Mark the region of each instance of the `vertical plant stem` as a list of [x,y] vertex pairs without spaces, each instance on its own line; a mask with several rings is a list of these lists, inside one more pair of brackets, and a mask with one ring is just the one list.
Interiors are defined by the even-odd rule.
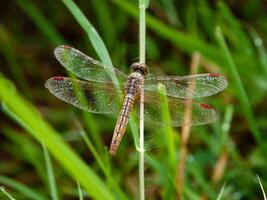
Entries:
[[263,194],[264,200],[267,200],[267,198],[262,184],[259,176],[257,174],[257,178],[258,180]]
[[77,184],[79,197],[79,200],[83,200],[83,195],[82,190],[80,186],[79,182],[77,179]]
[[[144,175],[144,151],[145,153],[144,144],[144,88],[143,81],[141,81],[140,94],[140,125],[139,146],[139,188],[140,200],[144,200],[145,198],[145,191],[144,186],[145,188]],[[145,40],[146,32],[146,23],[145,16],[146,4],[146,0],[139,0],[139,47],[140,45],[139,54],[139,62],[141,63],[145,63],[145,52],[146,38]]]
[[58,196],[56,184],[55,179],[54,173],[53,171],[51,159],[48,152],[46,147],[44,143],[42,142],[43,149],[45,160],[47,170],[49,186],[50,190],[51,198],[53,200],[57,200],[59,199]]
[[228,47],[226,43],[222,32],[219,26],[216,29],[215,35],[218,42],[220,48],[226,60],[228,68],[229,73],[232,74],[232,77],[235,88],[234,87],[235,91],[239,97],[239,100],[241,105],[243,109],[242,110],[245,116],[250,129],[255,139],[260,146],[264,145],[263,144],[261,134],[255,118],[253,112],[248,96],[242,83],[241,78],[238,71]]
[[214,183],[218,183],[221,179],[222,178],[225,171],[226,166],[229,158],[229,148],[227,144],[227,138],[230,130],[234,109],[232,105],[228,105],[226,108],[225,112],[224,119],[222,126],[222,143],[221,152],[219,157],[214,167],[212,175],[212,180]]
[[[183,126],[181,132],[181,142],[180,155],[180,159],[177,168],[176,184],[177,190],[177,197],[178,199],[182,199],[182,197],[184,181],[185,168],[187,153],[187,145],[190,134],[191,128],[191,126]],[[199,53],[194,53],[193,55],[192,62],[190,68],[190,74],[194,75],[195,73],[196,75],[197,71],[200,61],[200,57],[201,58]],[[192,100],[193,99],[189,98],[187,99],[188,103],[186,109],[186,111],[183,118],[184,124],[190,124],[191,118]],[[196,83],[192,82],[189,87],[190,87],[190,91],[193,91],[195,88],[195,84]]]

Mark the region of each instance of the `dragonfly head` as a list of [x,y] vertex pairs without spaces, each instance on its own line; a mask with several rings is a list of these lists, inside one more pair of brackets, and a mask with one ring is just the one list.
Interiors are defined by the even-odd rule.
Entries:
[[147,75],[148,73],[148,69],[146,65],[147,64],[141,63],[135,62],[137,63],[133,63],[131,66],[131,71],[134,72],[139,72],[143,75]]

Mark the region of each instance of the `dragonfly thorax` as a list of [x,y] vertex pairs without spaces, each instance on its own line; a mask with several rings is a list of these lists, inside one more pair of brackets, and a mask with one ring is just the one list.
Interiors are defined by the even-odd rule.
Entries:
[[131,68],[131,71],[134,72],[138,72],[145,76],[146,75],[148,74],[148,70],[147,66],[143,63],[141,63],[135,62],[137,63],[133,63],[130,68]]
[[126,83],[125,90],[126,94],[128,94],[135,95],[138,91],[140,83],[140,82],[143,78],[143,75],[139,72],[134,72],[130,74],[128,78],[127,85]]

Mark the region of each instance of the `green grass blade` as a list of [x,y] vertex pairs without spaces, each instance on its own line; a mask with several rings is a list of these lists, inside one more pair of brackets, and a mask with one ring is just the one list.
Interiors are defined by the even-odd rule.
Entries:
[[17,200],[13,197],[12,196],[12,195],[7,192],[4,186],[0,186],[0,190],[4,193],[5,196],[11,200]]
[[102,39],[99,35],[95,28],[92,25],[86,18],[85,16],[76,4],[71,0],[62,0],[62,1],[64,4],[69,10],[75,18],[79,24],[88,35],[89,38],[93,46],[101,61],[107,65],[108,66],[112,67],[113,65],[110,57],[106,47]]
[[24,91],[25,92],[27,92],[27,96],[31,96],[31,94],[29,91],[29,87],[26,80],[24,76],[24,73],[21,68],[18,61],[17,56],[15,52],[15,45],[17,42],[14,37],[9,30],[5,27],[1,25],[0,26],[0,43],[1,47],[0,51],[2,51],[9,65],[10,71],[11,69],[12,77],[15,79],[19,82],[21,87]]
[[46,198],[40,194],[36,192],[30,188],[14,180],[4,176],[0,176],[0,183],[11,188],[12,188],[17,191],[23,196],[29,199],[42,200],[47,200],[47,198]]
[[[165,138],[165,143],[167,150],[168,153],[167,154],[169,158],[169,166],[171,166],[175,168],[176,162],[176,157],[175,148],[176,150],[174,135],[172,128],[173,127],[167,126],[165,127],[164,128],[164,134],[162,134]],[[160,96],[161,108],[162,117],[167,121],[171,121],[169,112],[168,101],[168,97],[165,95],[166,93],[164,85],[160,84],[159,86],[158,84],[158,92]]]
[[217,5],[218,8],[220,12],[221,17],[226,21],[227,26],[225,29],[225,31],[229,37],[232,45],[233,43],[235,47],[240,49],[243,53],[248,55],[248,54],[252,52],[252,47],[251,42],[248,37],[244,30],[243,30],[241,25],[240,23],[231,12],[230,8],[228,6],[225,2],[221,1],[219,1]]
[[41,31],[48,39],[52,44],[54,44],[59,45],[64,43],[64,39],[61,36],[56,30],[53,26],[42,14],[38,7],[37,7],[29,0],[19,0],[21,1],[16,1],[16,2],[23,10],[35,23]]
[[115,180],[114,179],[112,175],[110,170],[109,163],[105,162],[105,160],[103,160],[95,148],[93,144],[89,138],[84,130],[80,130],[80,132],[87,146],[90,150],[97,162],[109,183],[110,187],[116,191],[116,192],[120,197],[120,199],[128,199],[123,192],[119,187]]
[[78,192],[79,196],[79,200],[83,200],[83,193],[78,180],[77,181]]
[[[11,147],[14,151],[10,152],[15,158],[20,159],[32,166],[44,185],[48,185],[47,175],[44,164],[42,161],[42,150],[38,144],[29,136],[24,134],[22,134],[21,130],[14,129],[4,126],[3,126],[1,130],[3,134],[4,137],[7,138],[8,143],[10,141],[12,146]],[[6,109],[7,109],[7,107],[3,105],[2,107],[3,112],[5,113],[12,118]],[[17,152],[21,152],[19,156]]]
[[227,46],[220,28],[218,27],[217,26],[215,36],[226,60],[228,68],[228,71],[232,78],[234,87],[240,99],[240,102],[243,109],[244,114],[249,125],[249,127],[255,138],[260,145],[262,141],[260,136],[260,132],[253,114],[252,110],[248,97],[244,88],[240,77],[235,64],[229,50]]
[[[176,147],[175,143],[174,134],[172,127],[163,127],[162,134],[162,138],[164,142],[163,142],[167,151],[166,155],[167,157],[167,171],[171,171],[169,172],[174,175],[172,177],[171,175],[171,180],[167,179],[165,179],[169,182],[165,184],[166,193],[167,193],[165,197],[167,199],[174,199],[175,193],[174,194],[175,188],[173,183],[171,182],[175,182],[176,178],[175,173],[176,175],[176,163],[177,165],[176,158],[176,150],[175,152]],[[171,121],[170,118],[168,102],[164,85],[160,84],[159,83],[158,88],[159,97],[161,104],[161,110],[158,112],[161,112],[162,116],[163,119],[167,121]]]
[[223,185],[217,198],[215,199],[217,200],[221,200],[223,195],[223,194],[226,184],[224,182],[224,185]]
[[114,24],[112,20],[113,20],[111,16],[111,10],[110,10],[108,5],[108,1],[104,0],[100,0],[96,1],[90,1],[91,4],[96,16],[97,23],[101,29],[101,33],[103,34],[103,38],[105,42],[105,43],[108,47],[112,47],[112,46],[120,41],[117,40],[116,33],[116,28],[114,28]]
[[180,25],[181,27],[181,23],[177,13],[177,11],[174,5],[175,5],[173,0],[160,0],[162,4],[168,18],[171,24],[179,27]]
[[250,34],[254,41],[255,46],[256,46],[261,63],[261,65],[263,69],[262,69],[266,77],[267,77],[267,53],[266,49],[264,45],[263,39],[261,38],[257,32],[253,27],[249,27]]
[[36,139],[43,142],[51,153],[71,176],[74,180],[78,179],[88,193],[88,195],[96,199],[113,199],[112,195],[103,182],[99,178],[77,155],[62,139],[55,131],[47,122],[43,120],[39,113],[31,104],[21,97],[18,93],[13,90],[10,90],[9,82],[5,78],[1,76],[0,79],[0,98],[9,108],[14,114],[18,118],[27,126],[28,130],[32,135]]
[[261,188],[263,194],[264,200],[267,200],[266,193],[265,192],[262,184],[259,176],[257,174],[257,178]]
[[58,194],[56,184],[54,173],[52,165],[51,159],[45,145],[43,144],[42,143],[43,149],[43,150],[46,166],[48,178],[49,187],[50,189],[50,193],[52,200],[58,200],[59,198],[58,199]]

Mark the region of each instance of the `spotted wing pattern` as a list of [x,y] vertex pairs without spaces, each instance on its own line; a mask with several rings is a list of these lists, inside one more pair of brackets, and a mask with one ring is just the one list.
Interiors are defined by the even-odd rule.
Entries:
[[[210,123],[215,122],[218,118],[216,111],[209,105],[182,99],[177,98],[173,97],[168,97],[166,98],[169,110],[170,119],[164,115],[164,106],[162,106],[162,94],[157,93],[149,91],[145,93],[144,118],[149,123],[161,126],[169,126],[176,127],[188,125],[201,125]],[[190,117],[188,120],[188,116]]]
[[58,98],[79,108],[89,112],[98,113],[108,114],[118,112],[120,107],[120,101],[119,97],[123,94],[118,94],[118,93],[112,84],[108,84],[93,82],[86,82],[65,77],[52,77],[46,81],[45,86],[50,92]]
[[57,47],[54,51],[55,56],[57,59],[61,64],[63,66],[70,71],[74,73],[79,77],[85,80],[93,81],[98,82],[112,82],[112,77],[115,77],[120,83],[124,82],[127,78],[127,76],[123,73],[117,69],[112,67],[109,67],[98,61],[86,55],[80,51],[72,47],[66,45],[62,45],[62,46]]
[[[227,82],[226,78],[222,75],[209,73],[210,74],[204,74],[184,76],[163,76],[153,77],[153,76],[146,78],[144,84],[145,90],[153,91],[157,91],[158,87],[158,84],[163,84],[165,87],[166,95],[175,97],[180,98],[198,98],[203,97],[210,96],[219,92],[223,90],[227,87]],[[194,88],[189,86],[195,84]]]

